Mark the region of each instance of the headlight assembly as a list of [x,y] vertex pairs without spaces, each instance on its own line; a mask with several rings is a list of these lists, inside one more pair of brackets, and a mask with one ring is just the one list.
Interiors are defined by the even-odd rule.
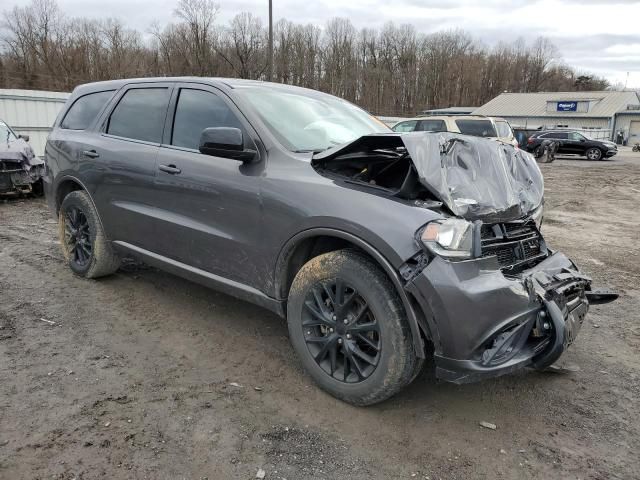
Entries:
[[472,258],[473,246],[473,224],[465,220],[456,218],[450,218],[431,221],[422,231],[420,237],[421,242],[432,252],[440,256],[452,259],[465,259]]

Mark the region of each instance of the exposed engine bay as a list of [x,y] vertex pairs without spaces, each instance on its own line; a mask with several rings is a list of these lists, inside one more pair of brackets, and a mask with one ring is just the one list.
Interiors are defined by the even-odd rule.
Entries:
[[24,138],[17,136],[4,122],[0,121],[0,194],[33,193],[42,194],[41,179],[44,172],[44,161],[36,156],[31,147]]
[[443,210],[444,214],[463,218],[474,223],[477,229],[476,258],[495,258],[499,268],[506,273],[515,274],[540,262],[549,254],[538,227],[541,220],[544,184],[540,170],[531,155],[510,145],[493,140],[447,133],[432,133],[417,132],[405,134],[364,136],[350,144],[315,155],[311,164],[320,174],[352,184],[375,189],[385,194],[409,201],[417,206]]
[[363,136],[353,142],[314,155],[312,165],[321,174],[356,184],[382,189],[392,196],[404,199],[442,202],[452,214],[470,220],[481,220],[486,223],[504,222],[524,218],[542,204],[544,185],[542,175],[533,157],[529,154],[508,144],[489,139],[446,133],[411,132],[413,133]]

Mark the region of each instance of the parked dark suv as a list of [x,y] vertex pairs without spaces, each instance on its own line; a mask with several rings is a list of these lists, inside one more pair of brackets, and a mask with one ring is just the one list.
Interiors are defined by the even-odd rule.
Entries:
[[428,352],[434,351],[437,377],[462,383],[502,374],[527,366],[543,368],[555,361],[573,340],[588,310],[588,297],[601,301],[607,297],[591,288],[591,281],[562,253],[550,251],[540,233],[543,197],[541,173],[531,155],[491,140],[448,133],[394,133],[375,118],[346,101],[308,89],[253,81],[192,78],[165,78],[102,82],[77,87],[54,125],[46,147],[46,193],[51,210],[58,216],[61,244],[70,268],[81,277],[94,278],[115,272],[123,255],[135,256],[152,265],[257,304],[287,318],[291,342],[307,371],[323,389],[346,401],[364,406],[387,398],[415,379]]
[[531,135],[528,139],[526,149],[530,152],[535,152],[544,140],[550,140],[559,142],[557,154],[561,155],[566,154],[570,154],[584,156],[591,160],[600,160],[603,158],[610,158],[618,153],[617,147],[615,143],[608,141],[591,139],[579,132],[564,130],[558,131],[542,131]]

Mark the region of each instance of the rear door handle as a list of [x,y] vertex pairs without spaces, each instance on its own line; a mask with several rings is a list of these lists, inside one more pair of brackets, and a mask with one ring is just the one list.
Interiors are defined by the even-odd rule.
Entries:
[[168,165],[159,165],[159,170],[171,174],[179,174],[181,173],[181,169],[172,164]]
[[81,153],[85,156],[91,158],[98,158],[100,155],[94,150],[85,150]]

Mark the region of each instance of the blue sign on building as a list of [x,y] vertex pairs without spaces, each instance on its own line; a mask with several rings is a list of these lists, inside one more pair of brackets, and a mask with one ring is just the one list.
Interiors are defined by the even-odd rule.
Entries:
[[557,111],[577,111],[577,102],[573,101],[569,102],[557,102]]

